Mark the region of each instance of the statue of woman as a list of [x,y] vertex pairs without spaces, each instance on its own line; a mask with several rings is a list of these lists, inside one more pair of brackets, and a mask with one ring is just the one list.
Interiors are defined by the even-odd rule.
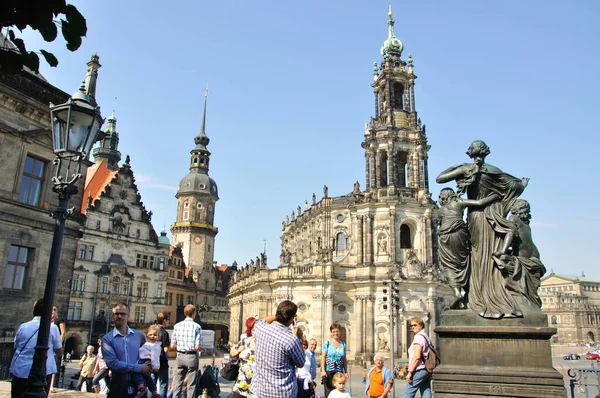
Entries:
[[453,166],[441,173],[436,180],[439,184],[453,180],[457,181],[458,193],[466,192],[469,199],[480,200],[494,194],[499,195],[501,199],[482,208],[468,208],[467,225],[471,241],[471,272],[468,293],[468,307],[484,318],[521,317],[522,313],[505,287],[505,276],[502,270],[496,267],[492,255],[502,249],[504,237],[508,233],[514,233],[516,229],[515,223],[506,218],[514,202],[524,190],[528,182],[528,178],[518,179],[503,172],[496,167],[485,163],[486,156],[490,153],[490,149],[483,141],[477,140],[472,143],[467,152],[475,163]]

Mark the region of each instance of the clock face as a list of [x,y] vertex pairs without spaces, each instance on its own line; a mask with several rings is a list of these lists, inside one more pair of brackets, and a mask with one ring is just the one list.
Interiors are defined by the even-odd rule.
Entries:
[[195,237],[194,235],[193,242],[196,244],[201,244],[203,240],[201,236],[196,235]]

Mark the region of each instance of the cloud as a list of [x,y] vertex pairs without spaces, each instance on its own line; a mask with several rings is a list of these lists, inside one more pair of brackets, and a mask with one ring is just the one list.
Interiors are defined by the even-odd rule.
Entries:
[[170,185],[158,183],[153,182],[153,178],[149,176],[142,173],[136,173],[135,176],[136,184],[140,187],[151,189],[155,189],[167,191],[176,192],[177,190],[177,186]]

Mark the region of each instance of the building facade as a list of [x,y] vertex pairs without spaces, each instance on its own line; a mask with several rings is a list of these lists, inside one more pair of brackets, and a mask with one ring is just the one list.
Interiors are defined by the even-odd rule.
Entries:
[[[48,213],[58,206],[58,195],[53,192],[52,177],[56,175],[50,120],[49,103],[62,104],[70,98],[67,93],[51,85],[39,74],[35,75],[24,70],[20,74],[12,75],[0,70],[0,177],[0,277],[2,281],[0,292],[2,304],[6,311],[0,322],[0,358],[12,349],[15,332],[20,323],[31,320],[34,301],[43,297],[54,231],[54,220]],[[69,284],[78,247],[84,217],[79,213],[84,182],[81,178],[77,183],[79,192],[71,198],[70,205],[75,207],[74,214],[66,221],[55,300],[60,313],[66,315],[69,295]],[[93,98],[88,78],[83,88],[87,95]],[[0,34],[0,44],[8,46],[12,45]],[[80,169],[83,175],[90,163],[85,161]]]
[[124,301],[130,306],[130,324],[134,327],[144,329],[155,320],[158,312],[164,311],[166,303],[165,296],[168,280],[168,265],[170,246],[165,234],[159,239],[151,222],[152,212],[146,210],[136,184],[129,156],[119,168],[118,163],[121,157],[118,147],[117,121],[114,113],[107,119],[106,136],[98,147],[93,152],[95,164],[88,169],[84,190],[82,212],[85,216],[83,234],[79,242],[71,280],[71,292],[66,316],[67,330],[64,350],[77,353],[83,350],[88,341],[93,343],[98,335],[111,329],[111,309],[117,302]]
[[[299,305],[299,324],[309,338],[316,338],[319,344],[329,339],[329,326],[334,323],[342,325],[342,336],[348,344],[348,359],[370,361],[376,353],[388,353],[393,346],[398,357],[406,357],[412,336],[407,320],[414,315],[423,318],[429,335],[434,337],[433,328],[442,309],[451,295],[449,288],[440,282],[441,272],[437,265],[435,227],[437,207],[429,191],[427,163],[429,147],[425,128],[417,114],[415,100],[415,75],[412,57],[402,60],[403,43],[394,35],[394,22],[390,11],[388,25],[389,34],[381,49],[384,61],[375,66],[373,87],[375,114],[365,126],[363,146],[365,157],[365,177],[363,190],[357,180],[350,194],[331,197],[325,185],[321,199],[312,194],[312,204],[305,200],[304,210],[299,206],[282,223],[280,266],[271,270],[256,264],[244,267],[235,273],[229,295],[231,314],[231,343],[242,333],[244,320],[249,316],[258,315],[262,317],[274,313],[278,303],[287,298]],[[399,317],[390,324],[390,313],[384,300],[386,295],[384,283],[389,280],[391,274],[401,278]],[[394,343],[389,339],[392,327],[396,338]]]
[[548,317],[548,325],[557,328],[557,334],[553,336],[553,343],[566,344],[595,342],[600,333],[600,282],[584,276],[562,275],[552,272],[542,279],[539,294],[542,301],[542,310]]

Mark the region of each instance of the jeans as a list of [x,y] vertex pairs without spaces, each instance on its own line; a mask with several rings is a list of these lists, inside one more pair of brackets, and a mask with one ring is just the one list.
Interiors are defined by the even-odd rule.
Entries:
[[108,368],[105,368],[97,372],[96,376],[93,377],[92,384],[93,387],[99,387],[99,383],[101,379],[105,379],[108,378],[108,374],[109,370]]
[[424,398],[432,398],[431,387],[431,374],[425,369],[420,369],[413,373],[412,382],[407,384],[404,393],[404,398],[414,398],[417,391],[420,391],[421,397]]
[[161,394],[162,398],[167,397],[167,392],[169,384],[169,370],[168,363],[166,364],[161,364],[158,375],[157,386],[157,391]]
[[[131,376],[132,382],[134,383],[133,387],[137,389],[141,385],[145,385],[149,391],[153,393],[157,391],[155,383],[151,375],[146,376],[140,373],[132,373]],[[150,363],[150,359],[139,359],[138,364],[142,365],[146,363]]]

